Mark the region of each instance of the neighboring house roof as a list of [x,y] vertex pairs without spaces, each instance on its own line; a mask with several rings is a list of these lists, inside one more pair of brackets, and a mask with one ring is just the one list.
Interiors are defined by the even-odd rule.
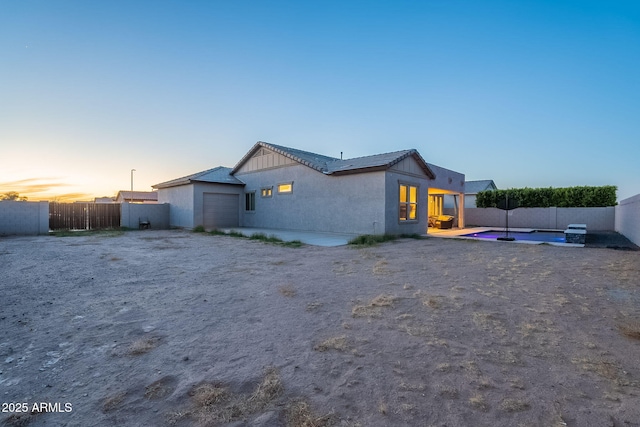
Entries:
[[230,174],[232,170],[231,168],[219,166],[215,168],[207,170],[183,177],[157,184],[156,184],[151,187],[159,189],[189,184],[195,182],[219,183],[226,184],[245,185],[244,183]]
[[134,191],[128,191],[120,190],[116,198],[118,200],[125,200],[148,201],[158,201],[157,192],[153,191],[152,192]]
[[481,191],[492,190],[498,189],[493,180],[478,180],[474,181],[465,181],[465,194],[476,194]]
[[350,173],[357,173],[388,169],[388,168],[410,156],[416,160],[427,176],[432,179],[436,176],[418,152],[414,149],[406,150],[348,159],[340,159],[319,154],[263,142],[260,141],[254,145],[252,149],[241,159],[231,172],[232,175],[239,170],[241,166],[261,148],[266,148],[273,151],[322,173],[329,175],[338,175]]

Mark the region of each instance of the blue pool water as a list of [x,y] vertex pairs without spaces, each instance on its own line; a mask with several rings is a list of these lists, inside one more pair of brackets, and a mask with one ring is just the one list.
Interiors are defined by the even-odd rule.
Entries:
[[[508,233],[508,237],[512,237],[518,240],[545,242],[565,243],[565,237],[563,232],[534,231],[530,232],[510,232]],[[472,237],[495,240],[499,237],[507,237],[507,233],[502,231],[489,230],[487,231],[462,235],[462,237]]]

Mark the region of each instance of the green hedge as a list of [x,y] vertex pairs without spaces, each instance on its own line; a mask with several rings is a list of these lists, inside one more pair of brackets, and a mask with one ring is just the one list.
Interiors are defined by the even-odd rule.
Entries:
[[483,191],[478,193],[476,199],[476,206],[484,208],[487,207],[497,207],[497,202],[505,197],[507,191],[510,199],[513,198],[517,199],[519,203],[519,207],[603,207],[616,205],[616,186],[601,186],[597,187],[583,186],[576,187],[558,188],[524,188],[504,190],[497,190]]

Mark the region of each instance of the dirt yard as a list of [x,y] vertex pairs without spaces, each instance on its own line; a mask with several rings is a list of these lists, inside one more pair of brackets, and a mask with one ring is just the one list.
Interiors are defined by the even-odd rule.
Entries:
[[0,425],[17,426],[522,426],[640,426],[640,252],[440,239],[404,239],[372,247],[285,247],[245,239],[188,232],[147,230],[80,237],[17,237],[0,239]]

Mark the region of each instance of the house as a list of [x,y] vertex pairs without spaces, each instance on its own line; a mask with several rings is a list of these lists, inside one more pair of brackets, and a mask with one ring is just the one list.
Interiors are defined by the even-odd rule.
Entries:
[[467,181],[465,184],[465,203],[466,207],[471,208],[476,208],[476,197],[479,192],[483,191],[494,190],[498,189],[493,180],[477,180],[475,181]]
[[105,204],[116,203],[116,202],[114,197],[108,197],[104,196],[106,197],[98,197],[94,198],[94,203],[101,204]]
[[[476,208],[476,196],[478,192],[488,190],[495,190],[497,188],[493,180],[480,180],[476,181],[465,181],[465,208]],[[445,195],[443,203],[445,214],[449,214],[456,215],[459,208],[459,202],[456,196]]]
[[117,193],[115,201],[117,203],[127,202],[132,203],[158,203],[158,195],[156,191],[147,192],[141,191],[126,191],[122,190]]
[[[442,214],[442,205],[428,207],[445,194],[456,194],[464,204],[464,175],[438,166],[427,164],[417,150],[413,149],[349,159],[341,159],[258,141],[233,168],[219,167],[177,179],[154,185],[158,192],[158,203],[170,203],[170,221],[172,226],[191,228],[202,225],[207,228],[247,227],[310,231],[364,234],[425,234],[427,227],[427,213],[439,209]],[[461,213],[457,223],[464,225],[464,219]]]

